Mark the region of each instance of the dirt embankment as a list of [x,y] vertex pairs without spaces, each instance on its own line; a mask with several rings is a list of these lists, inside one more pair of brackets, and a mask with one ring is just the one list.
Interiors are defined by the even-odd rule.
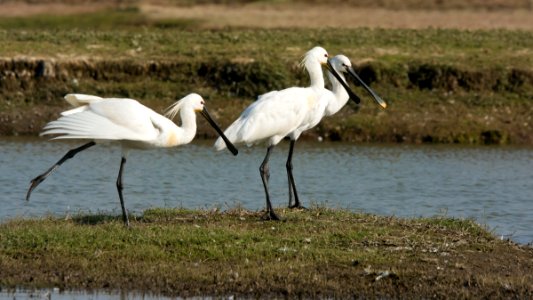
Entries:
[[[148,105],[157,108],[163,108],[190,91],[199,91],[209,99],[213,98],[212,106],[221,123],[227,125],[235,118],[244,106],[258,95],[270,90],[284,88],[287,82],[304,82],[308,79],[298,70],[280,70],[260,62],[241,62],[221,61],[199,62],[158,61],[144,62],[125,60],[73,60],[63,61],[43,59],[19,58],[0,60],[0,96],[3,100],[0,112],[0,135],[37,134],[45,123],[56,117],[58,112],[66,108],[62,98],[65,94],[73,92],[91,93],[106,96],[132,97],[141,100]],[[478,70],[462,69],[458,67],[428,63],[386,67],[376,62],[370,62],[356,67],[360,75],[386,98],[395,100],[390,109],[376,121],[376,111],[370,102],[355,114],[359,120],[372,119],[372,122],[350,124],[352,112],[347,115],[339,114],[334,121],[323,122],[316,131],[309,132],[308,136],[320,135],[335,140],[398,142],[493,143],[533,143],[531,135],[527,133],[530,125],[522,105],[514,105],[511,100],[499,99],[494,105],[481,105],[471,119],[460,117],[460,111],[455,111],[450,103],[457,101],[472,113],[470,106],[477,103],[462,103],[461,97],[467,99],[494,94],[528,95],[533,86],[533,71],[519,68]],[[458,100],[443,99],[438,95],[435,104],[420,109],[420,103],[401,99],[402,95],[418,94],[424,97],[433,97],[437,94],[454,94],[461,95]],[[199,132],[200,136],[211,136],[210,131],[200,124]],[[505,116],[514,114],[519,120],[514,121]],[[493,109],[505,107],[503,115]],[[459,130],[445,130],[450,124]],[[487,118],[494,120],[488,125]],[[413,118],[403,118],[414,114]],[[431,126],[422,123],[428,121]]]
[[[332,140],[357,141],[457,143],[512,143],[533,144],[533,127],[531,101],[533,86],[533,72],[529,66],[506,68],[497,66],[473,67],[431,63],[424,63],[412,61],[383,64],[377,61],[371,61],[356,67],[364,80],[372,85],[391,104],[386,111],[380,112],[365,103],[356,113],[349,108],[320,124],[317,129],[305,134],[314,137],[319,135]],[[295,68],[281,68],[265,62],[207,61],[162,61],[144,62],[107,58],[100,60],[62,60],[7,57],[0,60],[0,135],[36,134],[46,122],[57,117],[58,112],[66,108],[62,98],[64,94],[72,92],[91,93],[99,95],[136,98],[157,109],[163,108],[190,91],[197,91],[207,98],[224,126],[229,124],[248,103],[264,92],[292,85],[307,84],[307,77]],[[48,0],[0,1],[0,16],[27,16],[45,14],[78,14],[125,6],[144,18],[170,20],[193,19],[191,26],[209,28],[241,27],[248,28],[354,28],[358,27],[385,28],[405,28],[514,29],[533,30],[532,0],[442,1],[434,0],[330,1],[327,6],[311,0],[289,1],[282,3],[270,3],[244,0],[240,1],[136,0]],[[210,131],[200,124],[199,133],[203,136],[211,136]]]

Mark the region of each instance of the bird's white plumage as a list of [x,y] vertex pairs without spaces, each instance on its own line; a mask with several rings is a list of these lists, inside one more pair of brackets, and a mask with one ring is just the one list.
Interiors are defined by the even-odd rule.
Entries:
[[[328,78],[332,85],[332,95],[325,110],[325,116],[330,116],[338,112],[347,103],[349,99],[349,95],[347,91],[331,73],[332,72],[327,72]],[[330,59],[331,65],[337,72],[341,79],[346,82],[345,75],[344,75],[348,68],[352,68],[351,62],[346,56],[342,55],[337,55]]]
[[[315,47],[306,53],[301,64],[308,72],[311,83],[309,87],[293,87],[278,91],[270,92],[259,97],[256,101],[243,111],[237,120],[231,124],[224,133],[231,143],[251,145],[262,142],[267,142],[268,146],[266,155],[259,169],[265,190],[266,206],[266,213],[265,218],[271,220],[279,220],[273,209],[268,190],[268,183],[270,175],[268,163],[271,152],[274,146],[287,136],[292,140],[286,165],[289,182],[290,203],[294,194],[296,207],[300,207],[292,172],[292,155],[295,142],[303,131],[316,125],[320,120],[328,101],[324,93],[324,80],[321,66],[327,64],[328,56],[326,50],[320,47]],[[215,148],[220,151],[226,147],[220,137],[215,143]]]
[[[272,92],[262,96],[245,110],[241,115],[224,133],[232,143],[251,145],[265,141],[270,145],[278,144],[281,139],[295,131],[305,118],[307,112],[304,108],[313,101],[309,100],[315,97],[311,89],[293,87],[279,92]],[[216,143],[216,147],[219,151],[225,147],[223,140],[219,139]],[[307,96],[302,97],[303,94],[307,94]]]
[[59,134],[56,139],[74,138],[79,139],[116,140],[132,140],[147,141],[154,140],[157,136],[159,132],[153,125],[150,119],[151,115],[156,113],[132,99],[107,99],[97,102],[93,102],[79,108],[74,109],[76,112],[68,112],[58,119],[47,124],[42,135]]
[[[286,136],[296,140],[304,129],[316,125],[317,115],[321,115],[327,103],[322,97],[324,83],[321,65],[326,63],[328,56],[326,50],[320,47],[315,47],[305,54],[302,64],[310,75],[311,83],[310,87],[293,87],[278,91],[273,91],[258,97],[258,99],[242,112],[238,119],[229,126],[224,133],[233,144],[241,144],[252,145],[258,143],[265,142],[269,145],[276,145]],[[226,147],[223,141],[220,137],[215,143],[215,148],[220,151]]]
[[98,96],[83,94],[68,94],[63,98],[70,104],[75,107],[76,107],[88,104],[93,102],[97,102],[102,100],[104,99]]
[[[350,97],[347,91],[333,75],[328,71],[328,77],[332,85],[332,91],[325,88],[316,89],[316,93],[320,100],[308,111],[306,119],[300,125],[297,130],[301,133],[316,126],[323,118],[323,117],[332,115],[338,112],[348,101]],[[345,74],[351,67],[352,68],[350,60],[344,55],[337,55],[330,59],[331,64],[341,79],[346,83]]]
[[90,95],[76,94],[70,94],[65,97],[70,104],[77,106],[76,108],[63,112],[60,118],[47,124],[40,135],[57,135],[52,139],[77,139],[123,141],[130,147],[142,148],[159,147],[170,147],[190,142],[196,133],[196,122],[195,111],[203,109],[203,100],[198,94],[191,94],[178,101],[178,110],[174,111],[173,116],[180,111],[183,126],[179,127],[170,120],[135,100],[131,99],[108,98],[106,99]]
[[[150,148],[171,147],[189,143],[196,133],[196,111],[200,111],[217,132],[221,133],[220,129],[208,113],[204,106],[204,101],[200,95],[193,93],[183,98],[170,107],[167,113],[171,118],[179,113],[181,118],[181,126],[177,126],[174,122],[132,99],[102,98],[90,95],[76,94],[70,94],[65,97],[66,101],[77,108],[63,112],[60,118],[47,124],[41,135],[56,135],[55,139],[72,139],[89,140],[85,144],[70,150],[57,162],[45,172],[32,179],[25,200],[29,200],[32,191],[61,165],[69,159],[73,158],[76,154],[89,148],[102,141],[116,141],[122,145],[122,155],[120,167],[116,183],[122,210],[124,224],[129,227],[129,218],[124,204],[122,176],[129,148]],[[231,152],[236,155],[238,151],[232,144],[228,145]]]

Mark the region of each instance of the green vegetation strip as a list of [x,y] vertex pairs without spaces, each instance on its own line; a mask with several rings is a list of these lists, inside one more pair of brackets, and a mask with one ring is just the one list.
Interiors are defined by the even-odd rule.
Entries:
[[0,285],[1,289],[55,287],[68,290],[84,289],[137,291],[176,296],[249,296],[392,297],[423,298],[434,297],[469,298],[494,297],[527,298],[533,296],[533,249],[496,239],[488,232],[472,221],[446,218],[428,218],[403,219],[319,208],[303,211],[280,211],[284,220],[280,222],[259,221],[260,214],[239,209],[224,212],[214,211],[174,209],[151,209],[138,216],[130,228],[124,227],[119,217],[103,215],[85,215],[63,218],[52,217],[36,220],[13,220],[0,225]]
[[[194,22],[190,24],[182,20],[156,21],[130,25],[131,17],[123,18],[129,22],[122,24],[123,14],[101,14],[102,21],[92,15],[37,18],[0,18],[0,53],[5,57],[20,55],[43,57],[67,57],[130,58],[134,60],[167,59],[184,59],[196,61],[205,61],[211,59],[232,59],[242,57],[271,62],[294,63],[303,55],[302,51],[319,44],[324,46],[331,54],[344,53],[357,61],[363,59],[378,59],[383,63],[393,63],[411,61],[427,61],[458,66],[473,67],[499,66],[532,68],[533,64],[532,48],[533,31],[490,30],[467,31],[452,29],[427,29],[421,30],[399,29],[343,29],[339,28],[309,29],[248,29],[194,30]],[[175,26],[163,26],[159,22],[177,22]]]
[[[308,137],[319,135],[331,140],[374,142],[452,143],[475,144],[533,144],[533,105],[533,32],[504,30],[472,31],[433,29],[416,30],[398,29],[263,29],[229,28],[221,30],[198,30],[196,24],[202,20],[150,20],[133,7],[128,9],[69,16],[45,16],[22,18],[0,18],[0,135],[35,134],[60,111],[66,108],[62,96],[67,93],[76,92],[138,99],[159,111],[187,93],[194,91],[202,94],[222,125],[228,126],[245,107],[259,95],[271,90],[308,85],[308,77],[297,64],[306,50],[321,44],[332,54],[342,53],[351,58],[361,76],[389,103],[389,108],[381,112],[361,88],[355,88],[363,100],[360,109],[351,106],[321,123],[318,129],[307,132]],[[211,137],[211,132],[200,123],[200,135]]]

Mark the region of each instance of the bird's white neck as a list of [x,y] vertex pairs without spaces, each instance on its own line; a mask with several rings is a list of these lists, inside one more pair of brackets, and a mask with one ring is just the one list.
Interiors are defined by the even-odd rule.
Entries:
[[310,86],[314,88],[324,88],[325,84],[321,65],[316,62],[308,61],[305,63],[305,67],[309,74],[310,78],[311,85]]
[[180,139],[180,144],[185,144],[191,142],[196,134],[197,128],[196,119],[196,115],[193,109],[188,109],[182,108],[180,112],[181,125],[180,128],[182,132],[182,135]]
[[[338,80],[330,73],[328,71],[328,77],[332,85],[332,91],[335,97],[328,104],[325,113],[327,117],[336,113],[346,104],[349,99],[348,93]],[[345,78],[343,73],[338,72],[339,76],[346,82]]]

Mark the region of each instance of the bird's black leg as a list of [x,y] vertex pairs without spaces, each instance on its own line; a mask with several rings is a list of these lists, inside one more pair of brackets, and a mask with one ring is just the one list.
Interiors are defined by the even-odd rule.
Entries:
[[[290,146],[288,158],[286,163],[286,167],[288,176],[289,194],[289,208],[297,208],[301,209],[304,208],[299,200],[299,199],[294,179],[292,172],[293,167],[292,164],[292,159],[293,151],[295,143],[295,139],[290,141]],[[294,204],[293,201],[293,195],[294,197]]]
[[269,146],[267,150],[267,153],[259,169],[262,181],[264,186],[266,198],[266,213],[263,218],[263,219],[268,220],[280,220],[278,216],[275,213],[272,207],[272,205],[270,199],[268,187],[268,183],[270,175],[268,163],[269,157],[274,146]]
[[120,167],[116,183],[117,188],[119,196],[121,206],[123,214],[123,220],[125,224],[125,225],[129,227],[129,220],[125,206],[122,192],[123,188],[122,177],[124,166],[126,162],[126,157],[122,156]]
[[291,208],[293,205],[293,201],[294,195],[292,181],[291,181],[292,163],[293,142],[291,139],[290,146],[291,144],[289,151],[288,160],[287,158],[286,166],[288,178],[289,199],[288,207]]
[[67,160],[73,157],[78,153],[90,147],[95,145],[94,141],[85,144],[77,148],[69,150],[61,159],[45,172],[31,180],[29,188],[27,192],[26,199],[28,201],[30,197],[32,191],[63,163]]

